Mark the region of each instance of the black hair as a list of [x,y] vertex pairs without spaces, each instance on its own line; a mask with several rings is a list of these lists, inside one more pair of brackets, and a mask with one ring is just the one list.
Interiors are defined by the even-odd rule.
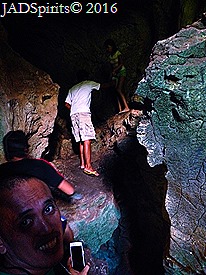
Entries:
[[29,147],[28,140],[25,134],[22,130],[18,130],[16,131],[10,131],[4,136],[3,141],[3,145],[5,157],[7,161],[10,161],[15,157],[23,158],[27,156]]
[[112,39],[107,39],[104,43],[104,47],[107,48],[108,46],[112,46],[112,51],[114,54],[117,50],[117,47],[115,43]]
[[[16,186],[21,185],[21,183],[22,183],[29,180],[34,177],[23,175],[14,175],[10,176],[6,174],[4,176],[4,174],[2,175],[1,173],[0,180],[0,191],[4,190],[5,189],[11,190]],[[1,195],[1,191],[0,193]]]

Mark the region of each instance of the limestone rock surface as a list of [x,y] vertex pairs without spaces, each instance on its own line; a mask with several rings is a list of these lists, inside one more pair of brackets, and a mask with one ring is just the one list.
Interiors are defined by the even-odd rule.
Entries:
[[[0,118],[0,136],[1,140],[8,131],[22,129],[28,136],[31,142],[30,152],[32,156],[40,157],[45,148],[48,144],[48,137],[51,133],[53,131],[54,121],[57,114],[57,101],[59,86],[53,82],[49,75],[30,64],[10,48],[4,39],[0,40]],[[3,161],[4,159],[2,152],[2,144],[0,145],[1,151],[0,160]]]
[[167,258],[166,265],[170,274],[179,274],[180,269],[182,274],[205,274],[206,270],[205,268],[206,212],[205,203],[206,199],[205,174],[206,139],[206,73],[205,75],[206,67],[206,29],[202,22],[200,21],[192,25],[180,30],[178,33],[164,40],[157,42],[153,49],[149,65],[145,72],[145,76],[140,82],[136,91],[137,94],[149,99],[152,103],[150,114],[150,118],[141,123],[137,129],[137,135],[139,142],[147,148],[148,152],[148,161],[151,166],[164,162],[166,163],[168,170],[167,176],[168,182],[168,188],[166,200],[166,206],[170,217],[171,223],[170,251]]
[[68,197],[68,201],[59,199],[58,204],[62,214],[66,216],[77,240],[82,240],[93,253],[97,253],[103,243],[104,244],[110,240],[114,231],[117,227],[120,214],[118,207],[115,202],[112,192],[103,185],[100,177],[89,177],[83,173],[83,171],[78,167],[79,161],[75,157],[70,161],[64,161],[64,165],[61,160],[56,160],[54,163],[58,166],[61,171],[75,186],[77,193],[80,193],[84,197],[80,200],[70,201]]
[[[59,140],[60,144],[57,146],[61,150],[55,155],[55,159],[53,162],[58,169],[68,180],[74,184],[77,193],[81,193],[83,197],[81,200],[71,200],[61,194],[56,193],[57,201],[59,207],[62,213],[67,217],[69,224],[73,231],[76,240],[82,240],[83,242],[90,251],[91,255],[86,257],[91,263],[90,275],[105,274],[116,274],[120,269],[119,264],[123,270],[121,274],[130,274],[129,267],[127,262],[120,263],[122,255],[127,251],[118,251],[117,246],[122,248],[118,250],[123,250],[124,237],[122,241],[119,231],[119,225],[121,217],[121,210],[115,200],[112,187],[107,181],[105,174],[105,167],[100,163],[104,158],[107,163],[109,160],[108,151],[112,153],[116,143],[124,139],[129,132],[134,132],[140,120],[140,116],[141,112],[133,110],[130,112],[119,114],[110,118],[107,122],[96,129],[96,141],[92,141],[92,159],[93,167],[99,171],[100,175],[98,178],[85,175],[79,166],[79,160],[78,155],[71,150],[71,141],[70,137],[62,132],[62,136]],[[118,237],[119,243],[115,244],[114,235]],[[64,124],[59,120],[59,127]]]

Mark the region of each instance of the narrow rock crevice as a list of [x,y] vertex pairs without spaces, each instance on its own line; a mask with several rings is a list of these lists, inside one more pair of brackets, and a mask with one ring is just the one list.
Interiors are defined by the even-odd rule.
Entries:
[[101,162],[101,167],[104,174],[104,183],[111,186],[116,200],[121,210],[120,230],[124,229],[121,235],[122,243],[122,249],[127,256],[128,261],[132,271],[136,274],[140,275],[151,274],[164,274],[163,262],[163,258],[167,255],[169,247],[170,231],[170,222],[169,217],[165,208],[165,200],[167,189],[167,182],[165,175],[167,170],[165,164],[157,165],[154,167],[150,167],[147,162],[147,153],[145,148],[138,143],[136,136],[129,136],[115,145],[114,152],[110,152]]

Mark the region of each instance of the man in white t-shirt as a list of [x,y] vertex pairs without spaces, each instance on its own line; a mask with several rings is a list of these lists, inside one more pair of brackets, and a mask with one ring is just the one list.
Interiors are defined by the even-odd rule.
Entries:
[[78,72],[77,76],[79,83],[72,87],[69,91],[65,101],[65,106],[70,110],[70,114],[72,125],[72,132],[74,136],[76,142],[79,142],[80,158],[80,166],[83,170],[85,174],[92,176],[99,176],[98,171],[94,170],[91,164],[91,140],[95,139],[95,132],[94,127],[91,120],[91,113],[90,109],[91,99],[91,94],[93,90],[100,90],[100,83],[95,82],[87,80],[88,76],[87,72],[82,70]]

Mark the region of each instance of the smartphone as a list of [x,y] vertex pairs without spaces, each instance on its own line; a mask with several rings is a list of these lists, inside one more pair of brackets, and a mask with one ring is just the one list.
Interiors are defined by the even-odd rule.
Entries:
[[85,264],[84,251],[82,242],[78,241],[79,242],[71,242],[70,245],[70,249],[71,261],[73,269],[79,271],[79,272],[82,271],[85,266]]

